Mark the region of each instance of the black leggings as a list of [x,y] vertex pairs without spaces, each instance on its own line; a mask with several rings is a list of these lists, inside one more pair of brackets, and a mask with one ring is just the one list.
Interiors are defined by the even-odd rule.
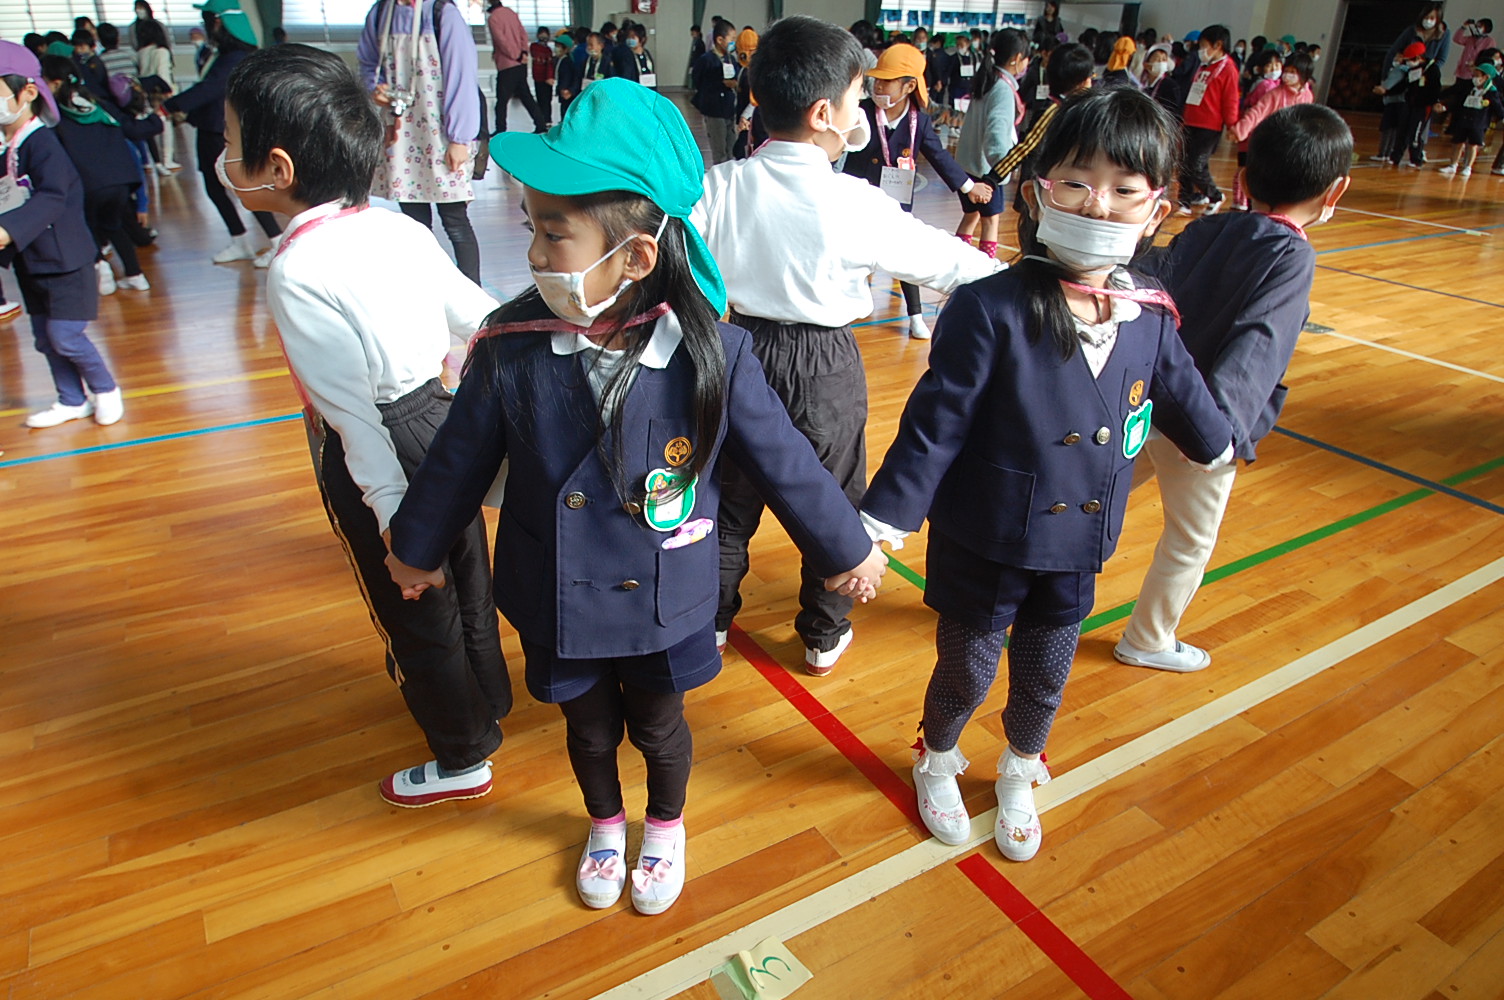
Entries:
[[[234,197],[219,181],[215,171],[215,162],[226,147],[223,133],[198,129],[196,135],[196,157],[206,193],[224,221],[231,236],[238,237],[245,234],[246,230],[237,210]],[[258,211],[252,213],[268,238],[277,237],[282,230],[271,212]]]
[[683,710],[683,692],[656,693],[626,683],[613,676],[605,676],[582,696],[559,703],[567,724],[566,743],[570,761],[592,819],[611,819],[624,809],[616,755],[625,731],[632,744],[643,754],[647,772],[648,799],[646,816],[670,822],[683,814],[693,754],[692,735]]
[[[128,235],[127,224],[135,220],[134,204],[132,200],[132,185],[118,184],[84,192],[84,207],[86,220],[99,248],[112,243],[118,253],[126,276],[133,277],[141,273],[135,242]],[[103,259],[102,253],[96,259]]]
[[[468,202],[442,202],[436,205],[440,222],[454,249],[455,261],[458,269],[475,283],[480,286],[480,258],[477,238],[468,216]],[[400,207],[403,213],[428,228],[432,228],[432,206],[426,202],[401,202]]]

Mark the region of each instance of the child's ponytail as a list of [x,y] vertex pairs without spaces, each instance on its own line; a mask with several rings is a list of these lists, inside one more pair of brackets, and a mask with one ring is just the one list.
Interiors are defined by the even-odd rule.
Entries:
[[1019,56],[1029,53],[1029,40],[1021,30],[1009,28],[994,32],[989,43],[984,50],[975,77],[972,94],[974,99],[981,100],[998,82],[998,72]]

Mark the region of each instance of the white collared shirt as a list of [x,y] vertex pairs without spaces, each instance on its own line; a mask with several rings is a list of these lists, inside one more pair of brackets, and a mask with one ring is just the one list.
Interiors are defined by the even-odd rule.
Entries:
[[[626,350],[611,350],[595,344],[581,332],[554,332],[551,338],[551,351],[558,356],[578,354],[595,402],[600,406],[604,391],[626,354]],[[666,368],[682,340],[682,328],[675,314],[671,310],[656,321],[649,340],[638,359],[638,365],[660,370]],[[629,376],[619,399],[624,398],[635,380],[635,369]],[[602,416],[608,423],[614,416],[613,409],[609,409]]]
[[[1110,315],[1104,322],[1093,324],[1073,315],[1082,353],[1094,378],[1099,377],[1107,362],[1115,345],[1120,325],[1138,318],[1142,313],[1142,307],[1132,300],[1118,297],[1109,297]],[[1136,286],[1126,269],[1119,268],[1112,273],[1108,280],[1110,286],[1116,289],[1133,290]]]
[[716,165],[705,173],[705,193],[690,217],[722,270],[731,307],[741,314],[782,322],[841,327],[871,315],[874,307],[868,278],[876,270],[944,292],[1001,270],[1003,265],[945,231],[932,227],[902,210],[897,201],[863,179],[833,172],[826,152],[810,143],[773,141],[749,159]]
[[338,211],[338,205],[324,204],[295,215],[268,272],[267,299],[291,369],[319,414],[341,437],[350,474],[384,531],[406,491],[407,481],[376,404],[395,401],[441,373],[445,357],[456,341],[464,344],[498,303],[459,271],[428,229],[399,213],[374,207],[298,232],[302,224]]

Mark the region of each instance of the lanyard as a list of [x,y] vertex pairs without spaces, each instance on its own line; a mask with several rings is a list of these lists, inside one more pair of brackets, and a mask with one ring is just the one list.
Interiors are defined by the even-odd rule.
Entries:
[[[891,136],[887,134],[889,129],[885,113],[882,124],[879,126],[883,133],[880,137],[880,144],[883,154],[885,165],[890,167],[894,166],[889,144],[891,140]],[[909,115],[909,123],[911,144],[917,143],[917,109],[911,108]],[[892,130],[895,135],[897,130],[895,126]]]
[[1141,304],[1154,305],[1165,309],[1172,317],[1179,329],[1181,318],[1178,309],[1169,293],[1159,289],[1145,288],[1126,289],[1100,288],[1069,281],[1061,280],[1063,286],[1095,296],[1099,295],[1129,300]]
[[1287,227],[1292,230],[1304,240],[1309,241],[1307,233],[1303,227],[1286,216],[1277,214],[1269,213],[1266,217]]
[[[471,339],[469,346],[472,350],[477,341],[497,334],[519,332],[564,332],[581,333],[587,336],[606,332],[615,328],[614,322],[598,319],[587,329],[561,319],[540,319],[505,323],[492,323],[482,326]],[[653,322],[670,312],[671,308],[666,301],[627,320],[620,328],[625,329]]]
[[45,126],[39,118],[33,117],[16,135],[11,141],[6,151],[6,174],[14,183],[20,183],[20,179],[17,175],[18,164],[17,159],[20,147],[31,134]]
[[274,258],[286,251],[299,236],[329,222],[358,213],[365,210],[367,206],[353,206],[331,212],[303,222],[280,240],[274,253]]
[[[387,81],[391,88],[399,90],[403,89],[398,80],[401,61],[392,45],[392,28],[397,0],[388,0],[382,31],[378,67],[383,70],[387,70],[387,57],[390,52],[392,57]],[[410,35],[410,49],[408,63],[409,87],[413,76],[419,72],[418,63],[418,52],[422,13],[421,0],[415,0],[412,6],[413,18]]]
[[635,55],[640,73],[652,72],[653,65],[650,56],[644,51]]

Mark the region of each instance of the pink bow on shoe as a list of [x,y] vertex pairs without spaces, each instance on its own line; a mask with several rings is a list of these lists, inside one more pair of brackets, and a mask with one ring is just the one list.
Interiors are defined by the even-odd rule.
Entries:
[[666,858],[657,860],[649,869],[636,868],[632,870],[631,875],[634,887],[639,894],[644,893],[652,883],[665,883],[669,880],[672,866],[671,861]]
[[620,882],[624,880],[625,872],[622,859],[616,852],[612,851],[609,857],[602,861],[592,856],[587,856],[582,863],[579,870],[579,876],[581,880],[596,878],[611,882]]

